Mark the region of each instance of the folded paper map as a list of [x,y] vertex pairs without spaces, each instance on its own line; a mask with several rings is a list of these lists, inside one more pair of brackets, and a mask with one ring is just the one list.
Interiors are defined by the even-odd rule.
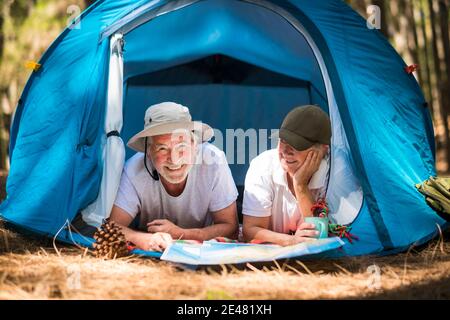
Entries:
[[262,244],[234,243],[230,243],[218,242],[214,240],[210,241],[204,241],[202,244],[182,242],[175,242],[166,249],[160,258],[162,260],[191,265],[204,265],[233,264],[249,262],[260,262],[297,257],[319,253],[338,248],[345,244],[339,237],[331,237],[289,246],[285,246]]

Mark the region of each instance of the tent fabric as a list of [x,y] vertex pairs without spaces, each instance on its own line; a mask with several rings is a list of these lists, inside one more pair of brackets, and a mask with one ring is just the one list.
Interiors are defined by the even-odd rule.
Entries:
[[[259,149],[249,150],[247,160],[243,155],[252,145],[246,142],[245,148],[240,148],[238,140],[234,145],[221,143],[229,128],[239,128],[245,131],[254,128],[276,130],[285,114],[295,105],[317,104],[329,109],[333,124],[333,159],[331,173],[333,177],[327,195],[333,213],[332,218],[334,222],[345,224],[354,220],[362,205],[362,191],[352,171],[346,139],[332,91],[324,82],[323,76],[328,80],[325,66],[321,67],[322,59],[318,62],[319,49],[310,47],[311,42],[300,24],[296,25],[297,29],[273,11],[245,1],[190,1],[191,6],[187,6],[188,1],[179,1],[185,9],[159,16],[157,20],[140,25],[134,29],[116,26],[117,32],[125,32],[128,45],[125,54],[125,76],[128,80],[125,108],[125,125],[122,135],[126,140],[135,134],[136,129],[133,124],[138,122],[148,106],[158,101],[175,100],[193,107],[193,116],[217,128],[215,145],[226,152],[228,161],[237,185],[243,186],[248,164],[257,154],[266,150],[264,137],[259,136]],[[217,71],[213,61],[196,60],[195,65],[189,63],[176,68],[172,66],[205,56],[206,52],[216,52],[239,59],[241,63],[223,61],[224,71]],[[226,82],[229,77],[237,79],[238,84],[219,85],[215,83],[204,84],[204,69],[209,66],[214,73],[219,72]],[[245,70],[229,76],[225,73],[229,70]],[[293,75],[305,83],[294,85]],[[292,78],[275,80],[282,73]],[[261,35],[265,25],[270,25],[271,29]],[[150,45],[138,39],[152,38]],[[236,30],[240,30],[238,41],[234,40]],[[272,78],[270,86],[261,79]],[[176,9],[175,1],[166,5]],[[240,112],[249,116],[236,117]],[[139,107],[139,112],[127,111]],[[144,77],[135,75],[139,73],[147,73]],[[208,17],[198,25],[202,17]],[[247,63],[257,64],[259,69]],[[134,154],[129,150],[127,158]],[[169,44],[165,39],[173,39]],[[261,52],[260,48],[270,48]],[[158,8],[157,12],[166,11]],[[133,81],[138,76],[141,80]],[[225,116],[224,109],[228,111]]]
[[102,157],[103,161],[103,172],[99,194],[96,200],[86,208],[82,210],[82,216],[84,221],[90,225],[100,227],[104,219],[108,218],[113,206],[114,201],[120,184],[121,173],[125,160],[125,147],[123,142],[119,135],[122,128],[123,78],[123,52],[122,54],[123,39],[122,35],[118,34],[112,37],[110,43],[110,49],[109,72],[108,82],[107,103],[105,119],[105,131],[103,136],[106,141],[102,141],[102,145],[103,153]]
[[[253,66],[253,72],[270,71],[290,78],[289,83],[303,82],[297,94],[295,86],[273,85],[267,87],[267,97],[278,107],[266,109],[263,128],[276,128],[292,103],[310,99],[307,88],[315,88],[320,106],[331,114],[334,134],[339,131],[343,138],[339,146],[344,153],[354,190],[361,189],[363,197],[359,212],[350,225],[360,240],[325,254],[329,257],[352,255],[393,253],[432,238],[447,223],[429,207],[414,185],[435,174],[434,134],[429,110],[415,78],[404,71],[405,63],[378,30],[367,29],[365,20],[341,0],[310,1],[306,0],[275,1],[241,0],[166,1],[162,0],[99,0],[81,14],[81,28],[67,28],[53,43],[40,60],[42,67],[31,75],[17,107],[11,131],[10,150],[11,167],[7,183],[7,197],[0,207],[1,217],[14,224],[40,234],[69,239],[62,227],[98,198],[104,169],[103,159],[108,93],[110,37],[125,30],[123,136],[142,126],[142,105],[133,106],[147,88],[152,88],[148,99],[163,98],[154,93],[161,88],[171,95],[171,85],[135,85],[139,76],[153,74],[219,54]],[[203,86],[192,88],[192,114],[196,117],[196,101],[200,101],[203,91],[210,100],[217,90],[225,101],[221,107],[198,110],[200,116],[208,113],[226,129],[233,111],[260,113],[251,105],[264,100],[266,89],[264,85],[250,87],[248,95],[242,86],[208,83]],[[226,101],[230,96],[250,99],[239,99],[240,109],[227,110]],[[183,35],[183,39],[162,37],[172,29]],[[183,18],[168,24],[175,15],[183,16],[183,11],[191,25],[183,25]],[[261,15],[244,24],[238,14],[252,17],[253,11]],[[278,15],[278,20],[270,21],[292,32],[282,32],[263,19],[274,19]],[[301,26],[307,36],[300,37],[294,26]],[[234,171],[235,181],[242,178],[242,172]],[[285,100],[286,106],[277,105],[277,97]],[[167,11],[176,4],[179,8],[173,12]],[[179,86],[179,90],[190,90],[188,86]],[[250,122],[240,128],[249,128],[254,124]],[[219,5],[224,9],[210,12]],[[188,17],[205,17],[194,21]]]

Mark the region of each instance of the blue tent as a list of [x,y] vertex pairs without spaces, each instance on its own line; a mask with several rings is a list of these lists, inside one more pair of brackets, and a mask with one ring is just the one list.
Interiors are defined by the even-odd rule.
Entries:
[[[194,118],[209,124],[225,137],[237,130],[248,134],[243,144],[250,148],[251,133],[263,133],[278,128],[285,114],[296,105],[317,104],[330,114],[333,128],[332,165],[329,189],[336,199],[352,199],[351,194],[360,192],[362,198],[335,205],[356,214],[335,219],[349,225],[360,240],[331,252],[328,256],[392,253],[431,239],[447,223],[428,206],[414,185],[435,174],[434,136],[429,110],[414,76],[404,72],[405,63],[378,30],[369,28],[365,20],[341,0],[310,1],[306,0],[273,1],[265,0],[98,0],[55,40],[40,60],[41,68],[32,73],[17,107],[11,131],[10,150],[11,167],[7,183],[7,197],[0,207],[0,217],[19,227],[41,234],[88,244],[90,240],[68,232],[66,223],[99,198],[105,160],[104,151],[107,139],[118,138],[114,131],[119,131],[124,142],[142,128],[144,111],[149,105],[164,101],[174,101],[189,106]],[[111,64],[119,57],[122,62],[119,100],[123,119],[118,128],[105,131],[109,102],[118,93],[111,88]],[[235,183],[242,187],[251,154],[244,155],[246,161],[239,161],[239,147],[228,143],[222,146],[230,160]],[[348,195],[343,194],[333,178],[342,183],[348,178]],[[258,135],[259,154],[271,140]],[[126,149],[126,159],[132,155],[132,150]],[[343,169],[347,174],[338,179]]]

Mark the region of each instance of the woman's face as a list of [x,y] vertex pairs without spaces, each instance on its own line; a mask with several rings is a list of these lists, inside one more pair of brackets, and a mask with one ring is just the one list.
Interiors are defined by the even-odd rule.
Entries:
[[305,161],[308,154],[309,149],[301,151],[297,150],[291,146],[285,141],[282,139],[280,139],[278,145],[278,153],[281,165],[284,171],[288,173],[291,176],[300,168]]
[[298,169],[303,165],[310,151],[315,150],[319,151],[322,159],[328,149],[328,145],[323,145],[317,144],[305,150],[299,151],[292,147],[287,142],[280,138],[278,145],[278,153],[281,165],[284,171],[287,172],[292,177]]

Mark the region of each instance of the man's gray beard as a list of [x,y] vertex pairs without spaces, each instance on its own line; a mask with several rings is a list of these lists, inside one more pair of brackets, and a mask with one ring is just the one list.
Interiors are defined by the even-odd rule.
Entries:
[[163,173],[159,173],[159,175],[163,177],[166,181],[172,184],[177,184],[183,182],[187,177],[191,170],[193,166],[191,163],[188,168],[182,178],[175,180],[172,179],[167,176]]

